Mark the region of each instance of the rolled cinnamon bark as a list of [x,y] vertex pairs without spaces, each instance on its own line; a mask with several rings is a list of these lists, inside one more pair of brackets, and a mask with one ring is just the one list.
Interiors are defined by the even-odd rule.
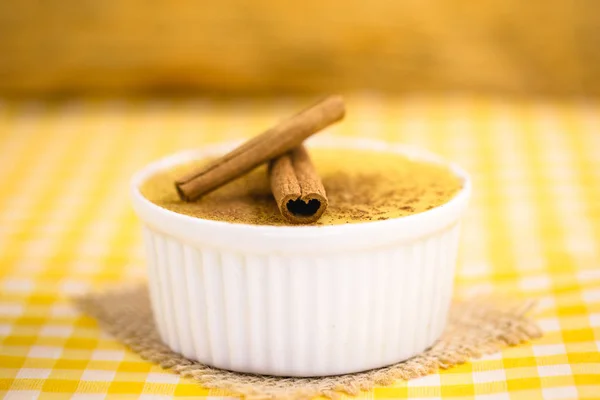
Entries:
[[298,224],[306,224],[316,222],[325,211],[328,205],[326,193],[320,178],[317,173],[304,146],[300,145],[289,152],[271,161],[269,167],[271,189],[281,214],[290,222]]
[[277,125],[201,169],[179,179],[174,183],[181,199],[185,201],[193,201],[228,182],[248,172],[259,165],[279,156],[300,145],[305,139],[329,125],[342,119],[345,113],[343,97],[335,95],[328,97],[311,107],[281,122]]

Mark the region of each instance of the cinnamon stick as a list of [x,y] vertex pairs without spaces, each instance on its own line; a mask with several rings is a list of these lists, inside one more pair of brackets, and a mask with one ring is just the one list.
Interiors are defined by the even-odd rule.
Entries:
[[320,178],[317,173],[304,146],[300,145],[289,152],[271,161],[269,167],[271,189],[281,214],[290,222],[299,224],[316,222],[321,216],[329,204]]
[[329,125],[342,119],[345,113],[343,98],[337,95],[328,97],[314,105],[274,126],[258,136],[251,139],[232,151],[201,169],[179,179],[174,183],[181,199],[185,201],[193,201],[228,182],[248,172],[258,166],[291,150],[301,144],[305,139]]

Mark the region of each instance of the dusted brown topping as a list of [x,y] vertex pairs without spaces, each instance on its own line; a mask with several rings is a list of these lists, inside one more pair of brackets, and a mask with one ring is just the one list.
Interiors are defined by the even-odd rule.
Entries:
[[[374,221],[405,216],[421,212],[444,203],[451,199],[461,187],[461,181],[446,167],[434,164],[411,160],[398,154],[344,149],[310,149],[311,157],[324,185],[329,202],[329,208],[314,225],[326,225]],[[183,202],[173,190],[172,181],[184,171],[208,162],[204,160],[192,165],[184,165],[156,174],[143,184],[141,190],[144,196],[161,207],[180,213],[206,219],[261,225],[289,225],[280,212],[271,192],[266,166],[262,166],[208,194],[195,202]]]

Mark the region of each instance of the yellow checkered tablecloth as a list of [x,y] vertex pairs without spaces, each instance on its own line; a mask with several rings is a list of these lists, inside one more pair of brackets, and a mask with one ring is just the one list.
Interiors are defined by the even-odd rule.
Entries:
[[[299,99],[217,100],[201,99],[139,100],[109,99],[53,102],[23,101],[0,101],[0,395],[10,399],[115,398],[169,398],[173,396],[227,396],[224,392],[205,389],[145,361],[99,330],[96,321],[77,312],[68,298],[93,289],[144,279],[145,268],[138,224],[128,201],[128,180],[132,173],[149,161],[176,150],[251,135],[306,103]],[[416,96],[401,98],[365,94],[348,98],[348,119],[324,133],[404,142],[424,147],[457,161],[473,174],[475,189],[473,203],[465,222],[456,292],[462,295],[491,292],[539,299],[536,317],[546,334],[542,339],[430,376],[365,393],[364,398],[444,397],[474,397],[478,399],[600,398],[600,103],[591,101],[553,102],[461,97],[437,98]]]

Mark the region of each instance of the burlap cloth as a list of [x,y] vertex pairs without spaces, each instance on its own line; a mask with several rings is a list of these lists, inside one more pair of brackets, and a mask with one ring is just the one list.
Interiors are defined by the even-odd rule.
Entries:
[[362,390],[368,390],[377,385],[389,385],[399,379],[407,380],[430,374],[441,368],[445,369],[483,355],[498,351],[502,346],[513,345],[542,336],[539,327],[524,315],[532,308],[533,302],[520,303],[493,301],[479,298],[453,304],[447,328],[442,338],[430,349],[411,359],[391,366],[359,373],[319,378],[287,378],[244,374],[213,368],[185,358],[181,355],[172,351],[161,342],[153,321],[146,286],[137,286],[88,295],[75,299],[78,306],[86,313],[96,318],[105,329],[142,357],[182,375],[193,378],[205,387],[224,389],[250,399],[291,399],[310,398],[319,395],[335,399],[342,393],[356,395]]

